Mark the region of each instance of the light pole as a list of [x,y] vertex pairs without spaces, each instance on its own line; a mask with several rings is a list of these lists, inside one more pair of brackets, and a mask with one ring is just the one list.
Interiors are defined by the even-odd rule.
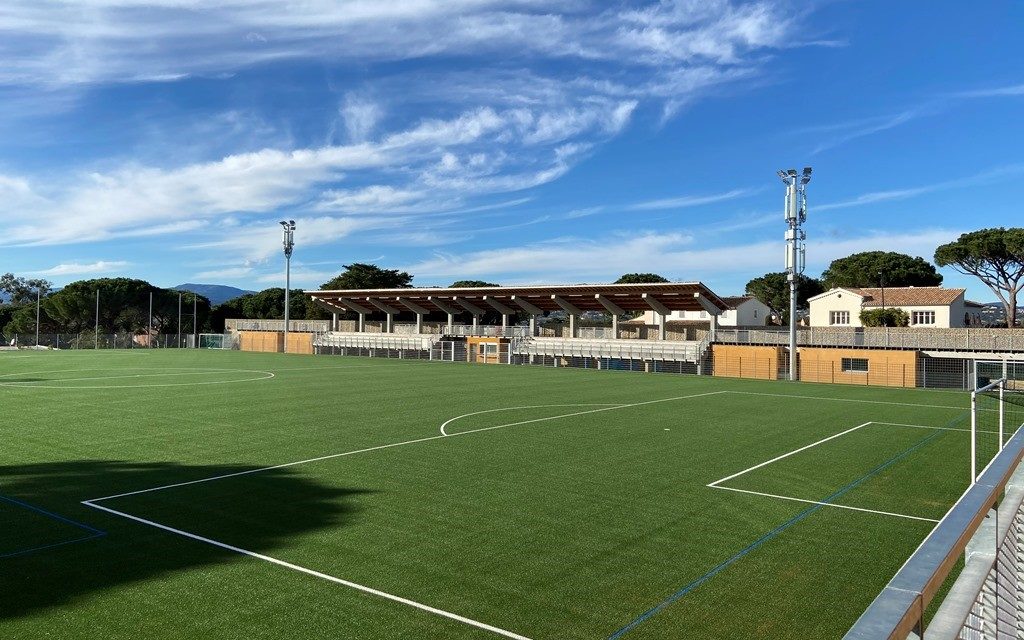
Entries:
[[38,349],[39,345],[40,317],[40,310],[41,288],[37,287],[36,313],[35,332],[35,345]]
[[789,319],[790,323],[789,346],[789,379],[794,382],[798,379],[797,360],[797,327],[796,323],[798,278],[804,273],[806,259],[805,234],[801,227],[806,220],[806,186],[811,177],[812,167],[805,167],[801,175],[794,169],[777,171],[786,187],[785,208],[785,218],[788,228],[785,236],[787,245],[786,258],[786,270],[790,291],[790,304]]
[[879,281],[881,292],[881,307],[884,311],[886,306],[885,303],[885,286],[884,273],[881,271],[879,271]]
[[296,224],[294,220],[280,221],[283,231],[283,249],[286,260],[286,282],[284,300],[284,338],[283,351],[287,353],[288,349],[288,342],[290,315],[290,260],[294,246],[294,232],[296,228]]

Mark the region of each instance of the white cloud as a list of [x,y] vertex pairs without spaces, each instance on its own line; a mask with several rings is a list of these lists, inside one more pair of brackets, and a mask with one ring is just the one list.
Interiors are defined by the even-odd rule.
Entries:
[[343,118],[350,142],[357,143],[366,141],[374,131],[383,116],[383,111],[378,103],[353,95],[349,95],[340,109],[340,114]]
[[[537,274],[562,273],[564,281],[609,281],[626,272],[656,272],[671,278],[687,280],[706,280],[739,274],[747,277],[781,269],[782,243],[774,241],[719,246],[707,248],[695,242],[692,235],[642,233],[629,236],[614,236],[595,239],[565,238],[554,241],[461,254],[441,254],[404,268],[420,278],[449,277],[486,277],[506,281],[535,279]],[[926,229],[901,233],[873,231],[854,237],[817,240],[808,243],[808,262],[810,272],[820,271],[836,258],[867,250],[890,250],[930,258],[936,247],[957,238],[961,230]]]
[[996,168],[969,176],[915,187],[880,191],[866,193],[848,200],[818,205],[812,209],[823,211],[861,206],[881,202],[903,200],[935,192],[981,185],[1019,176],[1024,173],[1024,164],[1015,164]]
[[700,196],[683,196],[647,201],[629,205],[626,209],[633,210],[655,210],[685,208],[710,204],[744,197],[756,192],[750,189],[734,189],[724,193]]
[[8,0],[0,17],[0,59],[0,83],[28,83],[65,84],[116,81],[168,81],[187,76],[217,74],[265,62],[292,58],[379,61],[506,50],[528,55],[596,60],[632,60],[649,65],[707,60],[719,64],[735,64],[749,50],[784,45],[793,22],[783,6],[768,0],[735,6],[723,0],[701,2],[666,0],[635,9],[602,8],[602,4],[577,0],[417,0],[413,2],[310,0],[298,4],[271,0],[232,0],[215,4],[184,0],[84,0],[74,3],[41,3],[36,0]]
[[48,269],[34,272],[33,275],[46,276],[62,276],[96,274],[101,274],[119,271],[130,265],[128,261],[104,261],[100,260],[92,263],[79,263],[75,262],[67,263],[62,263]]
[[[228,108],[182,135],[159,138],[149,161],[100,160],[67,175],[10,176],[0,182],[0,218],[7,223],[2,245],[64,244],[174,234],[190,236],[181,245],[219,248],[238,260],[259,259],[277,248],[276,235],[252,225],[277,215],[302,218],[328,242],[354,233],[392,229],[414,217],[438,220],[406,234],[427,241],[441,237],[451,217],[504,205],[477,201],[499,194],[524,191],[559,179],[602,144],[626,130],[646,102],[670,113],[717,85],[751,77],[761,68],[766,50],[790,46],[793,8],[774,0],[737,4],[727,0],[652,0],[621,6],[585,0],[415,0],[411,2],[234,0],[211,4],[192,0],[84,0],[74,3],[9,0],[0,11],[0,89],[60,94],[70,87],[129,82],[171,82],[193,77],[221,78],[270,62],[314,61],[328,68],[364,68],[366,80],[339,88],[340,105],[325,144],[295,143],[288,123],[271,122],[246,108]],[[416,71],[400,71],[385,62],[417,59]],[[460,57],[474,62],[466,72],[443,62]],[[196,144],[195,156],[159,152]],[[226,140],[223,146],[201,154],[207,139]],[[696,199],[663,206],[691,206],[717,201]],[[241,221],[225,240],[220,226]]]

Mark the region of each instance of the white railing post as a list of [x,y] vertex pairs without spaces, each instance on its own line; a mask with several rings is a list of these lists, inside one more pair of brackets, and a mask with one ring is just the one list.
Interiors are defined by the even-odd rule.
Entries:
[[977,428],[977,391],[972,391],[971,395],[970,450],[970,472],[971,474],[970,481],[971,486],[975,483],[977,477],[976,468],[976,450]]

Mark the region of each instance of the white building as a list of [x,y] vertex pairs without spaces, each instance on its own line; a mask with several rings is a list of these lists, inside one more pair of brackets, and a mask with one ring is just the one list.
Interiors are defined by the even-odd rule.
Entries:
[[863,310],[877,308],[900,308],[908,313],[910,326],[949,328],[980,326],[982,305],[965,300],[965,289],[954,289],[938,287],[887,287],[883,288],[836,288],[809,299],[810,315],[810,326],[825,327],[829,326],[862,327],[860,315]]
[[[762,326],[767,325],[771,317],[771,308],[753,296],[733,296],[720,298],[729,307],[718,316],[718,327],[728,327]],[[708,311],[676,311],[667,317],[668,321],[697,321],[710,322]],[[652,311],[644,314],[642,318],[634,321],[649,324],[658,324],[658,316]]]

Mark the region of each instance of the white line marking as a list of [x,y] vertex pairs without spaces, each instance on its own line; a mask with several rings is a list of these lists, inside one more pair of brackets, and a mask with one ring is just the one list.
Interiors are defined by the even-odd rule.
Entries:
[[908,403],[860,399],[831,397],[825,396],[814,396],[791,394],[785,394],[730,390],[724,391],[727,393],[772,397],[819,400],[826,400],[844,402],[876,404],[896,406],[948,409],[955,409],[966,411],[970,408],[966,406],[932,405],[928,404]]
[[498,635],[517,640],[530,640],[525,636],[412,600],[363,585],[255,552],[214,540],[96,504],[88,500],[81,503],[85,505],[97,509],[178,535],[257,559],[338,584],[372,595],[408,606]]
[[[963,428],[939,427],[924,425],[918,425],[901,423],[881,422],[876,421],[871,423],[873,424],[924,429],[963,432],[969,433],[970,429]],[[986,430],[980,429],[976,431],[980,433],[998,434],[998,431]]]
[[785,500],[877,514],[935,523],[940,521],[935,519],[850,506],[846,505],[811,500],[794,497],[723,486],[719,486],[725,482],[772,463],[870,425],[882,425],[946,431],[969,431],[963,429],[871,421],[836,434],[743,470],[739,472],[706,485],[710,488],[720,489],[742,493]]
[[784,500],[837,508],[908,519],[936,523],[940,521],[937,519],[928,518],[898,513],[875,510],[839,504],[804,499],[781,495],[723,486],[707,485],[712,488]]
[[91,499],[90,502],[96,502],[207,482],[294,466],[309,463],[408,445],[490,431],[509,427],[535,423],[576,416],[679,400],[722,394],[723,390],[703,393],[600,408],[596,409],[528,420],[464,431],[447,435],[437,435],[399,442],[381,445],[350,451],[326,455],[308,459],[237,472],[201,479],[177,483]]
[[720,484],[777,461],[788,457],[847,434],[872,424],[872,422],[867,422],[802,447],[753,466],[731,475],[711,483],[705,486],[716,488]]
[[[34,385],[40,382],[64,382],[87,381],[94,381],[114,379],[183,376],[220,374],[229,372],[266,374],[271,373],[266,371],[244,370],[196,370],[196,371],[173,373],[133,374],[110,376],[99,376],[75,378],[58,378],[50,380],[10,381],[0,381],[0,384],[11,386],[19,386]],[[34,372],[25,372],[20,375],[32,375]]]
[[440,428],[440,434],[449,435],[446,431],[446,427],[450,424],[461,419],[478,415],[506,411],[542,408],[573,407],[596,406],[610,407],[611,406],[622,406],[612,403],[579,403],[575,404],[560,404],[538,405],[511,407],[507,407],[485,410],[464,414],[450,419],[442,424]]

